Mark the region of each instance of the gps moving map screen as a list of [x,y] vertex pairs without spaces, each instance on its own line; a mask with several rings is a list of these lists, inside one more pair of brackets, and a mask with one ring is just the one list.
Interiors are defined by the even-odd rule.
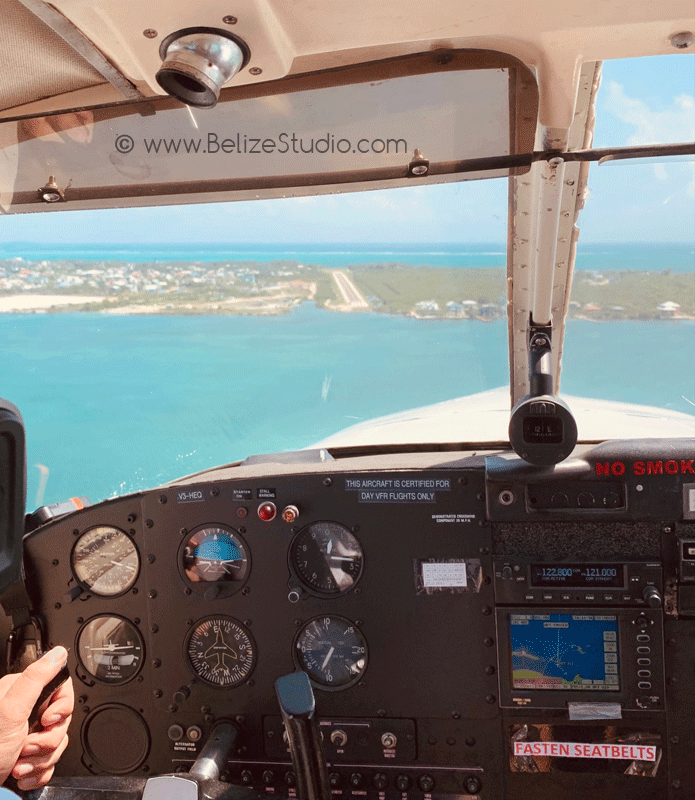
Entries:
[[510,638],[512,661],[512,685],[514,689],[543,690],[566,690],[619,691],[618,623],[616,615],[538,614],[510,614]]

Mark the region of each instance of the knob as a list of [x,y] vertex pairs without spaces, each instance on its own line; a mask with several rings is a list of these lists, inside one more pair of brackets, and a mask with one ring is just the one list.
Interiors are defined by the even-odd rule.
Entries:
[[512,570],[510,566],[504,566],[502,572],[502,578],[506,580],[512,579],[513,575]]
[[187,700],[190,695],[190,690],[188,686],[182,686],[173,694],[173,702],[179,705],[183,704]]
[[262,782],[266,785],[270,785],[274,783],[275,777],[273,770],[265,770],[262,774]]
[[184,734],[183,727],[177,724],[175,724],[170,726],[167,732],[168,738],[173,741],[178,741],[182,739]]
[[362,774],[363,773],[355,772],[350,775],[349,779],[349,783],[352,788],[357,789],[361,788],[363,784],[364,778]]
[[642,594],[643,598],[648,605],[653,608],[661,607],[662,603],[662,598],[658,590],[655,586],[646,586],[644,589]]
[[423,774],[418,779],[418,785],[421,790],[426,793],[431,792],[434,786],[434,779],[429,774]]
[[253,776],[250,770],[243,770],[240,776],[240,780],[242,784],[247,785],[251,784],[253,780]]
[[295,786],[296,782],[296,777],[293,771],[289,771],[285,773],[284,778],[285,784],[290,787]]
[[338,747],[342,747],[346,744],[347,740],[347,735],[342,729],[337,729],[332,731],[330,738],[331,743]]
[[186,732],[187,737],[191,742],[200,741],[202,737],[203,733],[201,728],[197,725],[193,725],[188,728]]
[[406,792],[410,788],[411,784],[411,778],[407,775],[402,774],[397,777],[395,782],[398,790],[402,792]]
[[388,780],[387,776],[383,773],[376,773],[372,779],[373,786],[379,791],[383,791],[387,788],[388,784]]
[[578,496],[577,500],[579,507],[590,507],[594,506],[595,502],[594,495],[588,492],[581,492]]
[[63,600],[66,604],[72,602],[76,599],[81,595],[83,590],[81,586],[75,586],[63,595]]
[[335,772],[331,772],[329,775],[329,784],[331,788],[337,788],[341,785],[342,779],[340,773]]
[[475,776],[470,776],[465,779],[464,784],[466,791],[470,794],[475,794],[479,793],[482,787],[482,784],[479,778]]

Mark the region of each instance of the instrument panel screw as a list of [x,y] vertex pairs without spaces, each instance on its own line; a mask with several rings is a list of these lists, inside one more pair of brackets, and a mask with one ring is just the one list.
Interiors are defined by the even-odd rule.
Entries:
[[248,587],[244,587],[242,590],[242,594],[244,595],[248,595],[250,591],[250,588]]
[[178,705],[177,705],[173,703],[168,706],[168,708],[169,712],[174,713],[177,711],[178,711]]
[[88,714],[90,711],[90,707],[85,705],[83,708],[83,712],[86,714]]
[[493,704],[497,701],[495,695],[490,694],[486,696],[486,702],[489,704]]
[[465,485],[468,483],[468,479],[466,476],[462,476],[458,478],[458,483],[461,485]]
[[245,716],[243,715],[237,715],[235,718],[237,723],[241,724],[245,722]]
[[201,713],[205,714],[209,714],[211,711],[211,707],[207,705],[203,705],[202,707],[201,705]]
[[678,736],[673,736],[668,740],[673,744],[678,744],[679,742],[680,741]]
[[670,638],[669,640],[668,638],[667,644],[670,646],[675,646],[676,644],[676,639],[674,638]]
[[249,71],[250,74],[256,76],[261,74],[262,73],[262,69],[257,67],[252,67]]
[[243,534],[246,533],[246,528],[244,527],[239,527],[239,533]]
[[451,713],[452,718],[457,720],[461,718],[461,716],[460,712],[456,711],[455,711]]
[[56,602],[54,605],[54,609],[56,610],[60,610],[61,608],[62,607],[60,602]]
[[147,38],[148,38],[152,39],[157,37],[157,31],[153,29],[146,29],[143,31],[143,35]]
[[471,747],[475,746],[476,742],[475,738],[471,736],[470,736],[466,738],[465,742],[467,746]]
[[166,495],[160,495],[158,499],[159,503],[163,505],[167,503],[167,499]]
[[673,526],[669,525],[665,525],[662,530],[663,530],[663,533],[668,534],[672,534],[674,530]]
[[152,528],[154,524],[152,520],[151,519],[147,519],[145,522],[146,527],[148,528]]
[[456,739],[453,737],[449,737],[446,741],[449,746],[454,746],[456,743]]
[[207,714],[204,716],[204,720],[209,723],[214,721],[214,715],[211,714]]
[[139,675],[136,680],[136,682],[141,683],[144,681],[144,677],[141,675]]
[[185,587],[183,591],[185,595],[190,595],[192,592],[191,588],[189,587]]
[[437,743],[437,738],[434,736],[429,736],[428,739],[428,744],[432,745],[436,745]]
[[152,667],[155,668],[159,668],[161,665],[161,660],[157,658],[156,658],[152,660]]
[[668,679],[668,684],[674,686],[672,685],[676,685],[678,682],[677,678],[673,677],[672,677]]
[[479,549],[479,552],[484,555],[486,555],[490,552],[488,547],[484,546]]
[[494,675],[496,671],[494,666],[492,665],[488,665],[485,669],[486,674],[489,675]]
[[485,498],[485,497],[484,493],[477,493],[476,495],[476,499],[480,501],[484,500]]
[[249,679],[247,683],[248,686],[251,687],[255,686],[255,682],[253,679]]
[[232,25],[236,24],[238,21],[237,17],[230,15],[225,15],[222,20],[224,24]]
[[220,493],[220,491],[218,487],[213,487],[211,490],[211,495],[214,497],[218,497]]
[[482,611],[483,615],[488,616],[492,614],[492,608],[488,606],[483,606]]
[[485,576],[483,580],[483,583],[486,585],[490,585],[491,583],[491,577],[489,576]]
[[134,513],[132,513],[128,515],[127,520],[128,523],[131,524],[135,522],[138,516]]
[[150,770],[150,769],[149,765],[145,764],[144,766],[143,764],[142,770],[144,773],[148,773]]
[[79,696],[77,701],[79,705],[83,705],[87,700],[88,699],[86,695],[83,695]]
[[674,780],[671,785],[673,789],[680,789],[681,787],[681,781],[679,780]]
[[158,632],[159,630],[159,628],[157,624],[153,624],[150,626],[150,630],[153,634]]
[[154,690],[153,694],[155,698],[161,698],[163,695],[163,691],[159,689],[155,689],[157,690]]
[[59,565],[59,560],[57,559],[53,559],[52,561],[52,565],[55,566]]
[[252,625],[252,620],[248,619],[249,620],[244,620],[244,625],[248,627]]
[[359,680],[358,685],[360,688],[364,688],[366,684],[365,681],[360,681]]
[[324,477],[323,484],[324,486],[329,487],[331,486],[333,482],[331,478],[329,477],[325,478]]
[[157,591],[153,589],[149,591],[148,596],[151,599],[155,599],[157,596]]
[[378,717],[382,717],[382,718],[386,716],[386,710],[384,709],[378,709],[377,714]]
[[487,637],[489,638],[484,639],[484,645],[488,647],[492,647],[494,644],[494,639],[491,637]]
[[147,561],[150,565],[151,564],[155,563],[156,557],[155,559],[155,555],[151,554],[150,553],[147,557]]
[[187,533],[187,529],[184,527],[180,529],[180,535],[186,535]]
[[82,617],[78,617],[77,619],[77,623],[80,624],[82,624],[84,622],[84,618]]
[[75,528],[77,529],[73,529],[73,535],[75,536],[79,535],[79,529]]

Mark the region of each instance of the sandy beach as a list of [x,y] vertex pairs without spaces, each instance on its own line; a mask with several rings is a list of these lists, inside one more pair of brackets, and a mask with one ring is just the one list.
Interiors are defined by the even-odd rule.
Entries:
[[55,306],[82,305],[87,303],[100,302],[104,300],[104,296],[70,295],[42,295],[23,294],[0,297],[0,313],[36,311],[46,310]]

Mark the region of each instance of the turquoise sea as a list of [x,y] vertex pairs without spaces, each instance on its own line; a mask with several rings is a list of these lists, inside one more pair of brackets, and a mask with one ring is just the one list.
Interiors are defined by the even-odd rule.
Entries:
[[[28,508],[82,494],[96,500],[153,486],[182,475],[258,453],[304,447],[335,431],[371,417],[509,384],[506,322],[426,321],[370,313],[348,314],[330,312],[306,303],[288,315],[274,317],[196,316],[111,316],[73,313],[50,315],[0,315],[0,395],[19,405],[27,425],[29,477]],[[694,322],[595,322],[570,320],[567,327],[562,387],[565,393],[655,405],[692,413],[695,397]],[[49,469],[45,493],[39,498],[39,463]]]
[[[117,244],[81,245],[10,242],[0,244],[0,259],[18,257],[33,261],[46,260],[117,260],[134,262],[165,261],[261,261],[288,260],[334,268],[355,264],[396,262],[415,266],[482,267],[504,267],[506,263],[506,243],[420,244],[387,243],[378,245],[357,243],[268,245],[250,244]],[[578,250],[576,268],[586,270],[623,270],[692,272],[695,264],[695,253],[692,243],[662,243],[602,244],[582,243]]]

